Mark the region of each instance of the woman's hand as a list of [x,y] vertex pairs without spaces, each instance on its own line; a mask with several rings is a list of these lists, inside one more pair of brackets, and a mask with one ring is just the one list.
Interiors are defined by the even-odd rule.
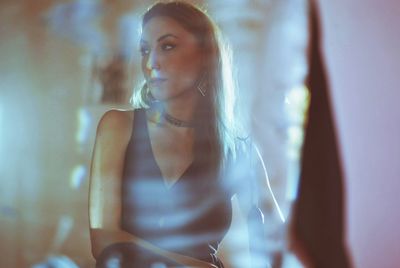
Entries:
[[[91,229],[91,235],[98,243],[98,248],[103,249],[111,245],[119,243],[131,243],[157,255],[169,259],[186,267],[213,268],[218,268],[218,267],[210,263],[202,261],[192,257],[180,254],[166,250],[156,246],[145,240],[131,234],[122,230],[113,230],[113,231],[102,229]],[[100,256],[101,250],[100,252],[96,252],[96,257]]]

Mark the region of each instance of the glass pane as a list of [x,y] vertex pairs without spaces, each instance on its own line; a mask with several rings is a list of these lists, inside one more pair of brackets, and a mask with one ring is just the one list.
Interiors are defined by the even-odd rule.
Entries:
[[[41,0],[32,2],[16,1],[1,1],[0,7],[0,207],[1,267],[46,267],[44,263],[64,264],[68,267],[94,267],[95,262],[91,254],[88,212],[89,175],[97,125],[102,115],[111,108],[131,109],[130,101],[133,90],[144,81],[140,65],[141,57],[138,47],[140,36],[141,15],[153,1],[57,1]],[[308,91],[304,84],[308,68],[307,56],[308,36],[308,4],[307,0],[257,1],[222,1],[190,1],[205,9],[218,26],[232,52],[232,69],[237,88],[236,118],[243,122],[245,133],[256,147],[254,153],[262,159],[261,170],[268,173],[264,190],[272,203],[271,211],[264,212],[265,243],[270,251],[278,252],[276,259],[281,259],[281,267],[302,267],[286,247],[285,232],[290,216],[292,203],[296,197],[299,172],[300,151],[303,139],[303,126],[309,98]],[[254,241],[251,230],[247,230],[247,222],[236,196],[232,200],[232,223],[218,250],[218,256],[227,267],[249,267],[251,262],[249,241]],[[270,220],[273,215],[279,215],[279,221]]]

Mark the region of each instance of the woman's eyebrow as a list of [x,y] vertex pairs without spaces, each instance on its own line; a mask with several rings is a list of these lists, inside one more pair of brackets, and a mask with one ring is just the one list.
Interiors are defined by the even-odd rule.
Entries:
[[178,39],[179,39],[177,36],[169,33],[167,34],[165,34],[163,35],[157,39],[157,42],[159,42],[168,37],[172,37]]
[[[178,39],[179,39],[179,37],[175,35],[168,33],[169,34],[165,34],[161,36],[157,39],[157,42],[159,42],[166,38],[171,37]],[[140,43],[147,44],[148,44],[148,41],[147,41],[143,39],[142,40],[141,38]]]

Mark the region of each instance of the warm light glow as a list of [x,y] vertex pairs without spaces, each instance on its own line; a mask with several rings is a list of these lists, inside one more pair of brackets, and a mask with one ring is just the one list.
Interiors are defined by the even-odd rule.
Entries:
[[287,93],[285,97],[285,109],[288,120],[290,123],[289,127],[287,128],[288,142],[286,153],[288,158],[288,170],[286,192],[286,199],[293,201],[297,197],[297,193],[300,173],[301,150],[304,138],[304,127],[306,120],[307,109],[308,109],[310,98],[309,92],[305,84],[291,88]]

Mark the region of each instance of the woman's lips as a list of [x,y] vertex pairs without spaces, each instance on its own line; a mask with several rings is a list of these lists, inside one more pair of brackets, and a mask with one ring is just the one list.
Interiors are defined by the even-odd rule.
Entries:
[[149,79],[148,82],[149,86],[157,86],[155,87],[159,86],[168,79],[162,78],[151,78],[153,79]]

